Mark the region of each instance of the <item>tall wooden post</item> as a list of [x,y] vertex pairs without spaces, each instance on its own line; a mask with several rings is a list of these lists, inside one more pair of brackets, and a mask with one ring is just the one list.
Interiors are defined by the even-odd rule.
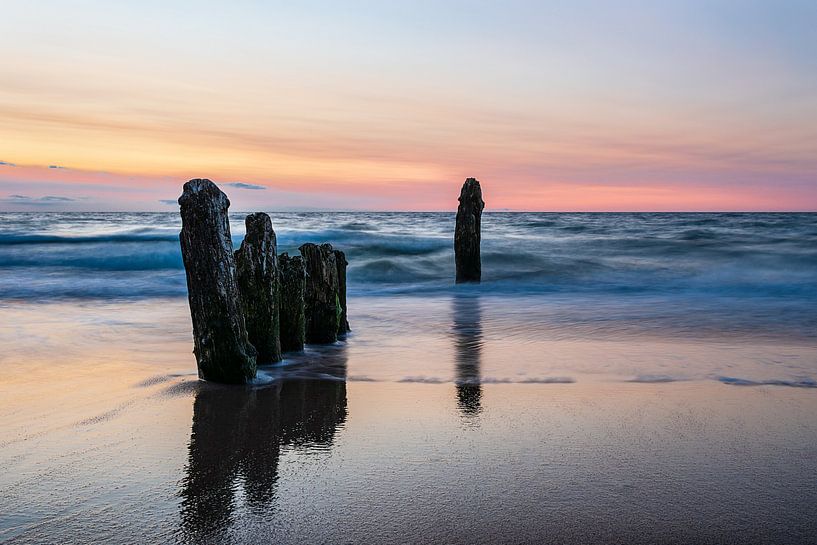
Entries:
[[479,181],[474,178],[468,178],[462,187],[456,219],[455,236],[454,244],[455,248],[456,278],[456,283],[481,282],[481,260],[480,253],[481,231],[481,215],[485,205],[483,200]]
[[249,343],[235,279],[235,266],[228,217],[229,199],[211,180],[194,179],[185,184],[179,200],[182,223],[180,238],[183,261],[185,266],[194,339],[194,351],[197,361],[199,376],[203,379],[227,383],[242,383],[256,377],[256,349]]
[[258,352],[257,359],[258,363],[273,363],[281,360],[280,328],[279,321],[279,282],[277,266],[277,242],[270,217],[264,213],[253,213],[245,218],[246,235],[239,249],[235,252],[236,276],[249,339]]

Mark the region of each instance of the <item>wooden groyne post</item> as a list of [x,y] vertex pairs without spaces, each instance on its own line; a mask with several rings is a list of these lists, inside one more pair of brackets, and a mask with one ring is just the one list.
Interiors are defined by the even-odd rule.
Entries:
[[183,260],[186,272],[189,302],[193,327],[194,347],[199,376],[206,380],[228,383],[244,383],[256,376],[256,350],[249,342],[235,278],[235,265],[228,217],[229,199],[211,180],[193,179],[186,183],[178,200],[182,219],[180,239]]
[[304,296],[306,275],[302,256],[290,256],[286,253],[279,255],[278,263],[280,286],[280,336],[281,348],[283,352],[299,351],[303,350],[305,341],[305,329]]
[[334,250],[337,269],[338,281],[338,295],[341,314],[339,318],[338,334],[343,335],[351,330],[348,320],[346,288],[347,284],[346,279],[346,271],[348,264],[344,251],[339,250]]
[[319,245],[311,243],[305,243],[299,249],[303,257],[306,273],[306,284],[304,296],[305,324],[305,338],[307,343],[326,344],[336,342],[338,333],[341,311],[338,288],[338,272],[335,253],[331,244],[326,243]]
[[281,361],[281,351],[279,316],[279,280],[276,236],[269,215],[260,212],[248,215],[245,220],[246,234],[241,246],[235,253],[236,277],[250,343],[257,349],[257,363],[271,363]]
[[455,251],[456,283],[481,282],[481,258],[480,254],[481,232],[481,217],[485,204],[483,200],[479,181],[474,178],[468,178],[462,186],[456,220],[454,243]]

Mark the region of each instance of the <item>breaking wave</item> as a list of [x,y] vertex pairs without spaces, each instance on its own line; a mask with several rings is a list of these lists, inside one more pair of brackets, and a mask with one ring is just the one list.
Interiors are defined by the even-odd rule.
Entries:
[[[577,214],[493,213],[483,218],[483,284],[477,289],[489,294],[603,294],[615,297],[658,295],[679,300],[711,296],[817,302],[817,214]],[[183,296],[186,289],[178,239],[180,224],[177,214],[62,214],[0,214],[0,298],[87,298]],[[350,295],[451,293],[454,268],[452,241],[454,214],[443,213],[272,213],[281,251],[296,252],[300,243],[329,241],[347,252],[350,263],[348,271]],[[233,242],[237,246],[243,236],[243,214],[232,215]]]

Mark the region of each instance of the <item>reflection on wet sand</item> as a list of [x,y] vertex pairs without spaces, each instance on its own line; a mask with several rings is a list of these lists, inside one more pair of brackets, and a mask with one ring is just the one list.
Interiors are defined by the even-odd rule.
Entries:
[[207,542],[229,531],[237,507],[273,512],[280,450],[288,446],[303,449],[325,448],[332,443],[337,428],[345,421],[347,412],[345,375],[334,379],[288,379],[260,388],[229,387],[202,383],[195,397],[187,472],[181,484],[181,536],[184,541]]
[[461,414],[465,417],[474,417],[480,413],[482,392],[480,369],[482,344],[481,306],[479,298],[457,294],[452,300],[452,332],[455,349],[455,377],[458,405]]

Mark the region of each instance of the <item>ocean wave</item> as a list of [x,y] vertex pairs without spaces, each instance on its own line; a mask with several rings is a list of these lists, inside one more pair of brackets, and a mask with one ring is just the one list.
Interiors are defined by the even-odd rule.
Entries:
[[371,223],[367,222],[359,222],[353,221],[342,224],[339,229],[347,231],[373,231],[377,230],[377,226]]
[[296,251],[299,246],[306,242],[320,243],[329,242],[349,253],[363,257],[383,257],[428,255],[438,252],[453,251],[453,238],[445,238],[433,236],[404,236],[393,234],[366,232],[355,230],[349,231],[337,229],[282,231],[278,236],[279,248],[283,251]]
[[534,377],[523,379],[518,381],[518,383],[523,384],[572,384],[576,382],[575,378],[569,377],[556,376],[558,377]]
[[168,269],[183,270],[181,251],[174,245],[163,243],[148,247],[123,245],[87,248],[82,251],[67,251],[59,250],[49,251],[40,249],[33,251],[0,251],[0,268],[26,267],[32,269],[94,269],[104,271],[147,271]]
[[779,386],[799,388],[817,388],[817,380],[806,378],[795,380],[770,379],[764,380],[754,380],[735,377],[720,376],[715,379],[727,385],[740,386]]
[[535,228],[540,227],[551,227],[558,224],[555,220],[547,219],[541,220],[534,220],[526,221],[521,224],[522,227],[531,227]]
[[400,379],[396,382],[405,383],[410,383],[433,384],[441,384],[449,382],[439,377],[417,376],[408,376]]
[[[654,294],[677,300],[705,296],[727,296],[739,298],[777,298],[784,302],[817,301],[817,214],[570,214],[498,213],[484,215],[482,252],[483,284],[476,291],[498,294],[601,294],[619,297]],[[179,221],[177,214],[0,214],[0,298],[81,297],[148,297],[186,294],[178,237]],[[295,252],[302,242],[330,242],[347,253],[350,294],[363,295],[453,293],[454,288],[453,215],[446,213],[272,213],[281,251]],[[243,237],[243,214],[230,214],[235,248]]]
[[428,260],[416,261],[382,258],[376,258],[351,265],[348,269],[349,282],[368,283],[385,283],[389,284],[404,283],[412,283],[442,279],[444,272],[447,268],[440,261]]
[[79,269],[73,268],[0,268],[0,301],[7,300],[51,301],[57,299],[133,299],[175,297],[186,296],[186,278],[183,270],[146,270],[136,271]]
[[677,238],[688,241],[696,241],[709,240],[713,241],[718,240],[721,236],[720,234],[712,230],[702,229],[688,229],[690,230],[685,230],[680,233]]
[[626,380],[626,382],[651,384],[662,383],[681,382],[691,380],[687,377],[664,375],[639,375]]
[[0,233],[0,246],[33,245],[39,245],[43,244],[54,245],[64,244],[68,245],[98,243],[130,243],[173,242],[178,244],[179,240],[178,234],[152,232],[147,230],[135,230],[130,232],[92,235],[78,235],[72,236],[48,234],[8,233]]

